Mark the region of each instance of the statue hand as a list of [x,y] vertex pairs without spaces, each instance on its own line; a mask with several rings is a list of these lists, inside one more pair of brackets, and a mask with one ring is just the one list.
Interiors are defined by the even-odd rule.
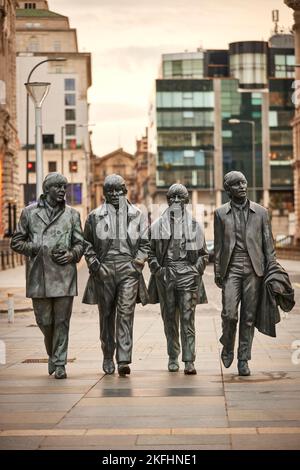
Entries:
[[34,242],[32,244],[31,253],[32,251],[32,256],[36,256],[41,247],[41,245]]
[[137,271],[141,273],[143,269],[144,265],[144,261],[136,258],[132,260],[132,263],[134,267]]
[[58,251],[52,254],[53,260],[58,264],[63,265],[68,264],[72,262],[74,258],[73,253],[68,250],[60,250],[62,251]]

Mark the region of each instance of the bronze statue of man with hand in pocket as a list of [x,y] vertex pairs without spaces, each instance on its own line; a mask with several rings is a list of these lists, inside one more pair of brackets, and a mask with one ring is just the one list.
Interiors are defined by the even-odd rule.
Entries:
[[169,372],[177,372],[179,368],[178,357],[180,352],[179,329],[180,323],[181,337],[182,360],[185,364],[184,373],[188,375],[196,375],[196,370],[194,365],[195,357],[195,309],[197,304],[208,302],[202,278],[208,259],[208,255],[205,242],[204,233],[200,225],[189,213],[186,208],[189,198],[187,188],[181,184],[173,184],[166,193],[169,206],[159,219],[151,225],[151,248],[149,256],[149,263],[151,274],[148,290],[150,303],[160,303],[165,335],[167,340],[167,350],[169,358],[168,367]]
[[126,199],[127,189],[124,179],[119,175],[112,174],[106,177],[104,183],[104,192],[105,200],[104,204],[92,211],[89,215],[85,225],[84,236],[86,245],[85,256],[90,273],[83,299],[83,303],[92,304],[98,304],[100,325],[100,338],[103,355],[103,371],[107,374],[113,374],[115,370],[114,356],[115,352],[119,376],[125,376],[130,373],[129,365],[132,361],[133,324],[135,305],[139,301],[143,304],[147,304],[148,294],[142,274],[143,268],[148,256],[149,246],[146,218],[138,208],[134,206]]

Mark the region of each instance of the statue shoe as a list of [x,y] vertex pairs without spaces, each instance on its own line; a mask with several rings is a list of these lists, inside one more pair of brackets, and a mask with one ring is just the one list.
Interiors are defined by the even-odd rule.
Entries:
[[168,366],[168,370],[171,372],[177,372],[179,369],[179,365],[178,360],[177,358],[173,359],[174,358],[169,358]]
[[248,366],[248,361],[246,360],[238,360],[238,370],[239,376],[250,376],[251,374],[250,370]]
[[55,378],[58,379],[63,379],[67,378],[66,369],[65,371],[65,366],[56,366],[55,373]]
[[113,360],[111,359],[104,359],[103,362],[103,370],[106,374],[110,375],[114,373],[115,371],[115,365]]
[[51,375],[55,372],[56,368],[55,364],[52,362],[50,358],[48,360],[48,374]]
[[129,365],[125,363],[119,363],[118,366],[118,372],[119,376],[124,376],[129,375],[131,371]]
[[192,362],[185,362],[185,365],[184,374],[189,375],[196,375],[197,373],[196,368],[195,370],[194,363]]
[[224,347],[223,348],[221,354],[221,358],[224,366],[225,368],[229,368],[230,367],[232,363],[234,358],[234,354],[233,351],[229,352],[226,351]]

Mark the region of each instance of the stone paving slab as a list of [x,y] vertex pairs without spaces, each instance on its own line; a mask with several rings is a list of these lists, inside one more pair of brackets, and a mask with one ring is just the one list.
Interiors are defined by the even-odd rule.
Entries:
[[[300,365],[291,364],[292,341],[300,338],[300,309],[298,305],[278,326],[276,339],[256,333],[251,364],[252,376],[243,378],[236,375],[236,360],[230,369],[224,369],[220,360],[221,308],[220,291],[213,286],[213,273],[210,265],[205,280],[210,304],[196,307],[196,324],[197,376],[187,377],[183,372],[184,365],[180,362],[180,372],[173,374],[167,371],[166,343],[158,305],[136,308],[132,372],[129,377],[105,376],[102,371],[102,357],[99,341],[98,311],[95,306],[82,306],[80,299],[88,274],[84,267],[79,272],[79,296],[76,300],[71,321],[69,355],[76,360],[67,366],[68,380],[58,381],[47,375],[47,364],[23,363],[25,359],[40,359],[45,357],[42,335],[36,326],[33,312],[16,314],[14,324],[8,324],[5,315],[0,316],[0,339],[5,341],[7,348],[7,363],[0,366],[0,449],[112,449],[173,450],[271,448],[300,449]],[[296,273],[300,280],[300,268],[293,265]],[[300,299],[300,288],[296,288],[296,298]]]

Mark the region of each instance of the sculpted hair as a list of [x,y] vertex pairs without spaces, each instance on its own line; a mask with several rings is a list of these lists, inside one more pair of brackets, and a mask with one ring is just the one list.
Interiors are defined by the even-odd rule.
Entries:
[[242,179],[246,181],[247,182],[245,175],[241,172],[237,171],[233,171],[226,173],[224,177],[224,181],[223,185],[225,190],[229,195],[230,186],[236,182]]
[[185,203],[188,203],[189,201],[189,196],[187,188],[184,185],[176,183],[172,185],[171,185],[167,193],[167,198],[168,200],[173,196],[176,194],[184,195],[185,197]]
[[109,189],[112,187],[119,185],[121,185],[124,191],[124,194],[127,194],[127,190],[125,181],[122,176],[115,174],[111,174],[113,175],[109,175],[105,178],[103,188],[104,193]]
[[68,181],[66,177],[60,173],[56,172],[50,172],[45,178],[42,185],[43,193],[46,194],[46,193],[52,185],[63,183],[61,184],[68,184]]

